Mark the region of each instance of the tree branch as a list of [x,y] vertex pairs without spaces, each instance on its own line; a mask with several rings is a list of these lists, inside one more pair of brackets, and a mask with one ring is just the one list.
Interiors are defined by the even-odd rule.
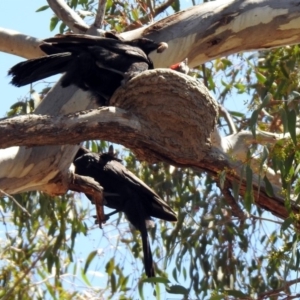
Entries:
[[0,27],[0,51],[19,56],[29,59],[37,57],[44,56],[45,54],[39,47],[41,40],[18,32],[13,30],[5,29]]
[[[143,17],[132,23],[128,26],[126,27],[125,31],[127,31],[139,28],[143,25],[148,23],[149,22],[150,22],[161,13],[171,6],[174,2],[176,0],[168,0],[150,12],[150,14],[148,14]],[[151,7],[149,8],[151,9]]]
[[[254,9],[252,0],[236,0],[221,4],[217,1],[209,2],[196,6],[163,19],[148,26],[131,31],[122,33],[122,37],[129,40],[143,36],[154,40],[158,42],[163,41],[169,44],[168,50],[161,54],[151,53],[151,57],[156,68],[163,67],[168,67],[173,64],[188,58],[190,67],[194,67],[218,57],[244,51],[265,49],[300,43],[300,28],[298,25],[300,14],[300,6],[293,0],[289,0],[278,2],[267,0],[256,0]],[[70,16],[63,10],[59,12],[59,4],[63,0],[51,1],[52,6],[54,2],[61,19],[63,11],[67,18],[70,18],[70,27],[72,23],[77,24],[77,19],[72,19],[73,14],[83,22],[81,18],[74,12]],[[9,50],[10,46],[6,44],[0,38],[0,50],[22,56],[25,55],[20,51],[15,51]],[[25,44],[24,52],[28,54],[29,50]],[[91,26],[90,33],[93,33],[92,29],[95,26]],[[29,56],[37,58],[37,54]],[[74,26],[74,32],[78,32]]]
[[[83,112],[60,117],[42,116],[35,115],[18,117],[4,120],[0,122],[0,143],[15,143],[17,138],[21,145],[34,143],[37,144],[63,144],[79,142],[91,138],[99,138],[120,143],[134,151],[138,159],[150,162],[165,161],[173,165],[181,167],[190,167],[196,170],[204,170],[218,179],[221,172],[225,174],[228,184],[235,182],[240,186],[239,195],[244,196],[247,191],[247,180],[244,175],[244,163],[236,159],[232,159],[219,149],[210,147],[209,139],[211,131],[215,124],[218,107],[202,83],[188,76],[168,70],[161,70],[157,69],[142,73],[131,80],[123,87],[119,88],[111,99],[111,104],[119,107],[112,107],[100,108],[94,111]],[[274,197],[268,196],[264,183],[259,176],[254,174],[252,179],[253,185],[255,204],[266,209],[280,218],[286,218],[288,215],[281,192],[281,187],[273,186]],[[7,178],[2,178],[0,169],[0,186],[6,185],[9,191],[15,192],[22,184],[16,186],[16,179],[7,182]],[[299,213],[299,207],[292,203],[292,209],[295,213]],[[34,169],[37,173],[39,168],[45,168],[44,164],[35,165]],[[52,187],[48,182],[47,189],[53,193]],[[65,187],[69,186],[71,180],[67,178]],[[57,183],[57,178],[50,183]],[[10,134],[13,129],[16,133]],[[73,159],[73,154],[68,155]],[[9,122],[16,119],[17,122]],[[146,80],[147,86],[143,84]],[[52,159],[49,163],[53,165]],[[23,179],[27,181],[27,176]]]
[[70,8],[64,0],[47,0],[48,3],[50,7],[54,12],[58,18],[64,22],[74,33],[80,33],[84,34],[89,28],[89,27],[83,20],[74,10]]
[[107,0],[98,0],[98,7],[97,12],[93,26],[97,28],[101,28],[105,17],[105,12]]
[[136,117],[132,114],[122,109],[114,107],[106,107],[93,110],[80,112],[56,117],[57,116],[37,115],[33,114],[29,115],[24,115],[0,120],[0,148],[6,148],[17,145],[29,147],[47,145],[53,145],[76,144],[86,140],[100,139],[107,140],[114,142],[123,142],[127,137],[121,132],[127,132],[129,135],[140,130],[141,125]]

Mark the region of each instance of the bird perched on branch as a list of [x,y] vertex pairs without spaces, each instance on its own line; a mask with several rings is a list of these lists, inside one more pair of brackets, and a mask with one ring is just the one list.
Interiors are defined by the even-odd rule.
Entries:
[[17,86],[22,86],[48,77],[60,73],[65,73],[61,82],[62,87],[66,87],[73,84],[85,91],[89,91],[98,101],[98,105],[107,105],[111,96],[124,80],[128,80],[135,74],[149,69],[153,69],[153,64],[150,58],[148,57],[149,53],[155,50],[159,53],[163,52],[168,46],[165,42],[157,43],[149,39],[141,38],[130,41],[123,40],[120,36],[107,32],[104,37],[98,37],[86,35],[78,35],[74,34],[58,35],[52,38],[45,39],[39,46],[48,56],[28,60],[20,63],[14,66],[9,70],[8,74],[13,76],[11,83]]
[[155,192],[136,176],[122,165],[119,159],[114,156],[113,149],[111,146],[109,152],[100,155],[95,153],[88,153],[76,158],[74,162],[75,168],[75,173],[80,175],[92,177],[103,187],[104,191],[116,195],[105,198],[105,205],[119,212],[124,212],[128,220],[135,228],[141,232],[144,257],[145,272],[148,277],[155,277],[152,257],[147,230],[147,223],[151,222],[151,217],[159,218],[168,221],[177,221],[176,214]]

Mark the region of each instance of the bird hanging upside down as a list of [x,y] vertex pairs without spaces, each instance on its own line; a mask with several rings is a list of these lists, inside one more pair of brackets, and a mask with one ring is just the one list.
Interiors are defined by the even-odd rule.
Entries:
[[152,257],[147,230],[147,223],[151,221],[151,217],[155,217],[167,221],[177,221],[176,214],[155,192],[136,176],[128,170],[121,164],[119,159],[114,156],[112,146],[108,152],[100,155],[95,153],[87,153],[77,158],[74,162],[76,174],[94,178],[103,188],[106,193],[116,194],[116,196],[110,196],[105,199],[105,205],[119,212],[124,212],[128,220],[135,228],[141,232],[144,257],[145,272],[148,277],[155,277]]
[[65,73],[61,82],[62,87],[66,87],[73,84],[83,90],[88,91],[97,99],[99,105],[108,105],[110,98],[118,87],[136,74],[154,68],[151,59],[148,57],[149,53],[155,50],[159,53],[163,52],[168,46],[165,42],[157,43],[149,39],[141,38],[130,41],[125,41],[120,37],[111,33],[107,32],[104,37],[97,37],[86,35],[78,35],[74,34],[58,35],[52,38],[45,39],[40,45],[41,50],[43,50],[48,56],[29,60],[20,63],[14,66],[9,70],[8,74],[13,76],[11,83],[19,87],[48,77],[60,73]]

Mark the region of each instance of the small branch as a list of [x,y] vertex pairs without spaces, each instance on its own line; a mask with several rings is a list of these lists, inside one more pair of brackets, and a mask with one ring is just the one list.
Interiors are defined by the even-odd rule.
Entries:
[[69,189],[70,187],[70,190],[78,192],[82,192],[90,196],[93,200],[93,204],[95,205],[96,209],[98,223],[100,228],[102,228],[102,224],[106,222],[106,218],[104,214],[103,203],[103,189],[97,181],[96,181],[91,177],[83,176],[76,174],[74,174],[74,176],[73,180],[70,184]]
[[154,10],[151,10],[151,7],[149,7],[151,11],[151,13],[150,15],[148,14],[132,23],[128,26],[126,27],[125,31],[129,31],[134,29],[142,27],[142,25],[149,23],[151,21],[157,16],[165,10],[170,6],[172,5],[175,0],[169,0],[167,1],[158,7]]
[[222,193],[226,201],[226,202],[231,208],[232,215],[238,218],[239,220],[242,225],[247,217],[234,198],[230,192],[229,187],[229,186],[225,181],[224,187],[221,187],[220,184],[219,185],[217,180],[216,182]]
[[48,3],[50,7],[54,12],[58,18],[64,22],[74,33],[79,33],[84,34],[89,28],[89,27],[83,20],[74,10],[70,8],[64,0],[47,0]]
[[204,84],[208,89],[208,82],[206,72],[205,63],[201,64],[201,67],[203,75],[203,80]]
[[98,5],[97,13],[95,19],[93,26],[97,28],[98,29],[102,27],[102,23],[103,23],[105,17],[105,13],[107,0],[99,0]]
[[[274,290],[262,293],[258,295],[258,299],[264,299],[264,298],[278,295],[279,293],[286,290],[290,286],[300,282],[300,278],[295,279],[290,281],[284,282],[283,283],[282,287]],[[286,298],[289,299],[294,299],[292,298]]]
[[237,130],[232,118],[225,107],[223,105],[219,105],[219,112],[221,116],[223,116],[226,121],[231,133],[232,134],[236,134],[237,132]]
[[283,300],[288,300],[297,299],[298,298],[299,299],[300,298],[300,294],[299,293],[295,295],[288,296],[282,299]]
[[46,55],[39,47],[41,40],[24,34],[22,34],[16,31],[3,28],[0,27],[0,51],[19,56],[29,59]]
[[24,207],[20,205],[16,199],[12,196],[6,193],[2,190],[0,188],[0,194],[1,194],[7,197],[13,201],[22,211],[23,212],[29,217],[31,217],[31,215]]
[[270,219],[256,216],[251,214],[250,217],[250,218],[255,220],[264,221],[270,222],[281,225],[284,223],[281,221],[277,221],[273,219]]
[[22,276],[18,277],[20,278],[16,280],[14,284],[6,293],[2,299],[3,300],[7,300],[11,299],[11,295],[17,288],[26,276],[28,276],[28,275],[35,266],[41,259],[45,253],[48,249],[46,246],[44,249],[42,249],[30,266],[26,269],[25,270]]

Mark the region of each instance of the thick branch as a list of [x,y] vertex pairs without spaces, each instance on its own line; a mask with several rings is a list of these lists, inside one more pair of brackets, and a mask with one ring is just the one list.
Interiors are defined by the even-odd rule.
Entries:
[[64,0],[47,0],[48,3],[51,8],[59,19],[63,21],[74,33],[80,33],[84,34],[89,28],[89,27],[84,21],[74,10],[70,8]]
[[139,132],[141,126],[137,118],[131,113],[119,108],[113,107],[107,107],[94,110],[82,112],[55,117],[56,116],[38,115],[33,114],[15,117],[0,121],[0,148],[6,148],[17,145],[31,147],[35,146],[77,144],[86,140],[100,139],[123,143],[128,137],[127,135],[131,135]]
[[124,37],[128,36],[129,40],[142,34],[146,37],[159,41],[163,41],[169,43],[169,48],[164,54],[160,56],[153,53],[152,57],[156,67],[163,67],[171,65],[186,58],[189,60],[189,66],[194,67],[218,57],[244,51],[266,49],[292,44],[296,44],[300,42],[300,8],[299,1],[290,0],[284,1],[262,0],[258,0],[254,2],[251,0],[234,0],[225,2],[215,1],[207,2],[170,16],[155,23],[145,28],[138,29],[132,32],[124,33]]
[[[220,3],[217,1],[208,2],[191,8],[154,23],[147,27],[143,27],[136,30],[123,33],[122,36],[126,39],[134,39],[142,36],[158,41],[163,41],[169,44],[168,50],[161,54],[151,53],[151,57],[156,68],[161,67],[167,67],[186,58],[190,59],[188,64],[192,67],[222,56],[244,51],[265,49],[300,43],[300,27],[298,26],[300,18],[300,8],[299,1],[289,0],[284,1],[262,0],[256,0],[254,4],[252,0],[234,0]],[[12,51],[10,45],[5,44],[0,38],[0,50],[25,57],[23,53],[28,53],[30,49],[35,50],[25,45],[22,51]],[[40,54],[32,53],[29,57],[36,57]],[[72,24],[76,20],[67,16]],[[79,16],[73,12],[79,19],[83,22]]]
[[13,30],[5,29],[0,27],[0,51],[19,56],[23,57],[28,59],[38,57],[45,55],[43,51],[40,50],[39,45],[41,40],[18,32]]

